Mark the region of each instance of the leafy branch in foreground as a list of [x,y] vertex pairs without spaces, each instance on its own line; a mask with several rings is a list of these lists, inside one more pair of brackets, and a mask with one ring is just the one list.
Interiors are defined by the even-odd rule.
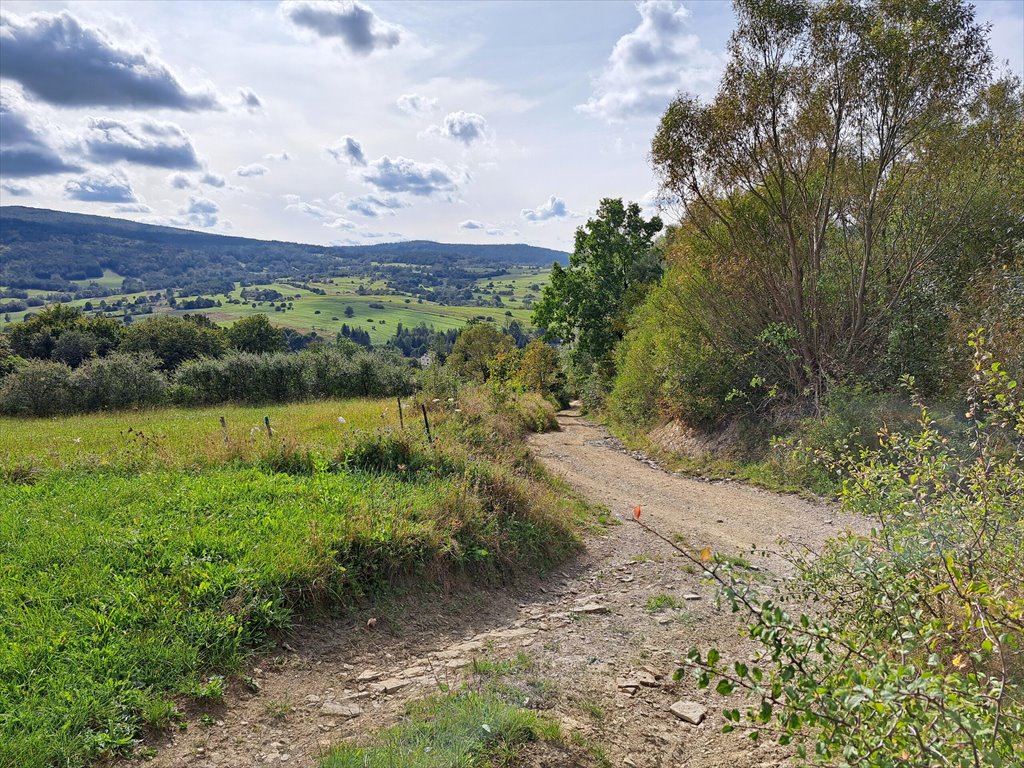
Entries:
[[881,431],[879,448],[831,461],[846,477],[842,497],[845,508],[878,521],[869,535],[846,534],[830,542],[818,557],[796,557],[798,577],[792,590],[777,601],[761,599],[736,579],[714,573],[734,611],[748,611],[751,617],[748,634],[762,646],[755,662],[726,664],[717,650],[691,650],[687,661],[705,687],[715,682],[720,695],[743,691],[753,702],[745,711],[726,709],[727,730],[749,726],[752,739],[770,733],[811,763],[847,766],[1015,766],[1024,741],[1024,659],[1020,653],[1024,634],[1024,408],[1017,385],[986,350],[983,332],[973,335],[974,367],[967,416],[971,439],[967,450],[959,450],[939,431],[926,406],[915,398],[920,417],[915,435]]

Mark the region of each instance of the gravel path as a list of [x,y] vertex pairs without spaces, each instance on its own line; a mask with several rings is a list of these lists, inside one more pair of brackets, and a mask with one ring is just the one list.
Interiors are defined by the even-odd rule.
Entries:
[[[529,444],[542,463],[593,502],[607,507],[618,522],[588,539],[586,552],[549,577],[491,590],[460,584],[426,599],[421,592],[346,620],[322,619],[300,627],[276,653],[256,659],[250,671],[258,691],[235,684],[222,707],[208,712],[203,726],[198,713],[190,713],[190,726],[155,743],[159,753],[147,765],[237,768],[264,765],[314,766],[328,745],[343,738],[364,736],[399,719],[408,701],[461,683],[480,684],[473,660],[520,661],[508,682],[522,692],[523,701],[557,719],[575,744],[600,746],[611,765],[641,768],[762,768],[785,765],[787,753],[771,743],[754,744],[742,734],[721,734],[722,699],[698,688],[688,676],[674,683],[671,675],[690,646],[717,646],[725,658],[750,658],[753,649],[741,635],[737,617],[716,607],[714,589],[673,549],[632,522],[632,509],[640,503],[645,523],[690,547],[746,557],[758,569],[751,572],[765,591],[773,591],[789,571],[781,557],[751,558],[750,546],[772,546],[778,539],[812,550],[851,521],[833,508],[732,483],[708,483],[674,475],[624,450],[606,431],[569,410],[558,415],[562,430],[532,437]],[[560,767],[595,764],[579,747],[564,752],[540,749],[525,756],[522,765]],[[672,599],[667,607],[652,612],[648,600],[663,594]],[[700,724],[689,723],[670,709],[681,701],[678,714],[704,714]]]

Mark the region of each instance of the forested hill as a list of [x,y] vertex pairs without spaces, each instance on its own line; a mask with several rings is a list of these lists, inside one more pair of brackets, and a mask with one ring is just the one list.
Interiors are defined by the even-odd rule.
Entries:
[[153,289],[172,287],[200,292],[218,290],[235,281],[259,282],[286,277],[305,278],[328,274],[365,274],[375,264],[394,262],[444,271],[480,270],[497,274],[508,265],[549,266],[553,261],[566,262],[567,253],[523,244],[448,244],[418,241],[362,246],[330,247],[220,235],[97,216],[18,206],[0,206],[0,286],[67,291],[70,281],[99,278],[105,269],[142,282],[140,288]]

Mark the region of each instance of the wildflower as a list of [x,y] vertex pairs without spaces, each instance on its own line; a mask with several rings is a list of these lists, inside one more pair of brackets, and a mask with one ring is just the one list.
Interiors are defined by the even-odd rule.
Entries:
[[339,424],[344,424],[346,423],[346,419],[344,417],[340,416],[337,419]]

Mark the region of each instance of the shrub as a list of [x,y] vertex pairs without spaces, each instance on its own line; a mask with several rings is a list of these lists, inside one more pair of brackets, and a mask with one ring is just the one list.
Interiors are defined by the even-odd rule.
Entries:
[[109,410],[157,405],[163,401],[167,386],[166,378],[158,371],[159,361],[151,354],[136,355],[121,353],[115,353],[105,358],[92,359],[70,375],[70,383],[73,390],[74,405],[73,410],[80,411]]
[[609,415],[619,424],[631,426],[648,426],[661,417],[678,418],[692,426],[710,426],[736,411],[736,407],[729,399],[729,393],[744,382],[740,361],[732,359],[727,352],[710,347],[689,313],[685,282],[678,269],[672,268],[665,274],[662,284],[650,294],[631,320],[631,327],[618,351],[618,375],[608,400]]
[[410,394],[415,387],[411,370],[401,358],[387,353],[360,351],[351,356],[344,351],[317,345],[297,353],[262,354],[232,353],[218,359],[204,358],[184,363],[175,376],[172,390],[173,400],[183,404],[211,404],[223,402],[243,402],[254,403],[287,402],[316,397],[389,396]]
[[46,361],[30,360],[4,378],[0,390],[0,412],[6,415],[31,416],[47,416],[61,414],[73,409],[74,398],[70,380],[71,368],[65,364]]
[[[1024,407],[1015,382],[987,355],[981,335],[975,337],[974,385],[969,395],[970,445],[961,450],[943,434],[919,400],[919,424],[914,432],[879,431],[879,445],[836,459],[832,465],[848,477],[842,490],[845,508],[877,520],[878,527],[866,536],[847,534],[831,542],[818,559],[797,558],[799,577],[795,591],[778,602],[759,599],[748,587],[716,572],[735,610],[751,610],[750,636],[764,647],[757,663],[722,664],[718,651],[690,651],[690,663],[700,670],[702,685],[717,677],[719,694],[743,688],[760,701],[746,712],[746,722],[756,733],[767,730],[780,733],[780,744],[796,743],[799,755],[830,765],[942,765],[974,768],[1015,764],[1024,736],[1024,701],[1019,660],[1024,635]],[[729,730],[744,721],[739,709],[725,710]],[[817,614],[799,613],[795,605],[817,605]]]

